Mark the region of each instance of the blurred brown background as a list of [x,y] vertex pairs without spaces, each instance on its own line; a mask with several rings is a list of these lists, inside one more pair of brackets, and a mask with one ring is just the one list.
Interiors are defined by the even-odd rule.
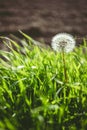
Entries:
[[77,37],[86,37],[87,35],[87,0],[0,0],[0,35],[7,35],[11,33],[16,35],[20,36],[19,32],[18,31],[19,29],[23,31],[34,38],[39,40],[44,39],[46,43],[50,43],[52,36],[60,32],[67,32]]

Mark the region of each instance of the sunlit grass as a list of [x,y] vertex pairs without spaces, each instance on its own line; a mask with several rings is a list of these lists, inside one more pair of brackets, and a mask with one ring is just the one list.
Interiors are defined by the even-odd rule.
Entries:
[[78,48],[76,47],[74,51],[69,53],[70,54],[65,54],[67,71],[67,82],[65,85],[64,73],[63,75],[62,53],[56,53],[49,47],[46,49],[36,45],[33,45],[32,42],[35,42],[30,37],[23,33],[25,40],[27,37],[27,43],[24,39],[21,46],[16,42],[6,38],[2,37],[4,45],[5,43],[9,49],[9,52],[0,50],[0,56],[3,58],[0,58],[0,130],[42,130],[80,130],[86,130],[87,126],[87,52],[84,53],[83,51],[84,47],[86,50],[86,41],[84,41],[84,45]]

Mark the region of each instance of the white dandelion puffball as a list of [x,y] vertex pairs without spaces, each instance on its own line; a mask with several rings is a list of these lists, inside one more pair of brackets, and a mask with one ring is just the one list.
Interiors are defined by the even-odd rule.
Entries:
[[69,52],[73,50],[75,46],[76,42],[73,36],[69,34],[65,33],[58,33],[60,34],[56,34],[52,39],[52,41],[51,45],[54,51],[60,52],[63,51],[68,53]]

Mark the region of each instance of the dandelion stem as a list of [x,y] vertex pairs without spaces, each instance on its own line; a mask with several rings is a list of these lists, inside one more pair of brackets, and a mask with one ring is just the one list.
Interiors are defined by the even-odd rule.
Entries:
[[66,67],[65,54],[63,49],[62,54],[63,63],[64,67],[63,65],[64,69],[64,76],[65,82],[67,82],[67,78]]

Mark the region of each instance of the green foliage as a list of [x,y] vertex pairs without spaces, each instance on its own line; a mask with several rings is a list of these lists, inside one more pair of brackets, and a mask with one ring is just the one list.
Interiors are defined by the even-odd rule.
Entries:
[[[35,41],[25,34],[21,32],[25,38],[22,42],[21,46],[14,41],[8,38],[0,37],[3,39],[3,43],[6,44],[10,51],[4,51],[0,50],[0,106],[0,130],[56,130],[87,130],[87,51],[83,52],[84,48],[86,49],[86,41],[84,41],[84,45],[78,48],[75,48],[75,51],[65,55],[66,61],[67,72],[68,80],[66,84],[64,81],[63,68],[62,57],[61,53],[57,53],[53,52],[50,48],[45,49],[33,44]],[[27,37],[27,43],[26,39]]]

